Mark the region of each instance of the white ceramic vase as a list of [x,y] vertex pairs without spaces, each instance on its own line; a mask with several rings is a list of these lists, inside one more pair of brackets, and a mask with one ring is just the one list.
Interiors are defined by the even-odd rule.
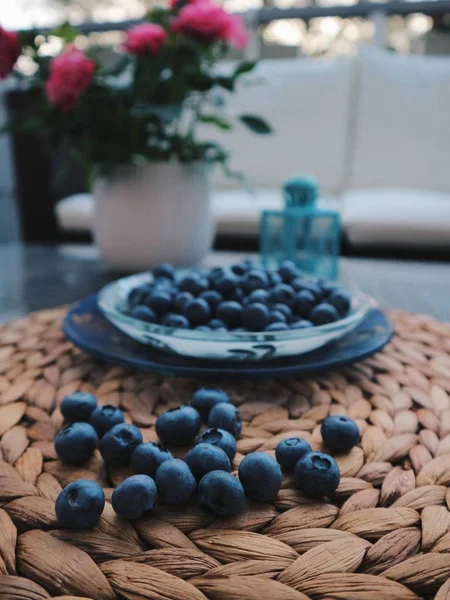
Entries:
[[146,270],[158,263],[169,262],[177,266],[193,266],[200,262],[212,248],[214,229],[210,200],[210,192],[207,169],[203,163],[186,165],[175,162],[128,167],[120,170],[110,177],[97,179],[94,188],[96,203],[95,236],[101,258],[111,266],[121,270]]

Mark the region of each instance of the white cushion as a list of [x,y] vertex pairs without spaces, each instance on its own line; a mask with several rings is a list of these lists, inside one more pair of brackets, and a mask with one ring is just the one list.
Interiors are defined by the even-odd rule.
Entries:
[[58,202],[55,209],[58,223],[61,229],[66,231],[87,232],[91,231],[93,227],[94,211],[95,210],[93,196],[87,193],[83,194],[79,193],[68,197]]
[[355,140],[349,187],[365,187],[396,186],[450,192],[450,57],[403,56],[380,50],[361,51],[359,58],[360,93],[354,126]]
[[450,247],[450,194],[406,188],[380,188],[378,189],[355,189],[345,193],[342,198],[343,202],[343,226],[350,243],[355,246],[374,245],[441,247]]
[[[263,116],[275,131],[272,135],[256,135],[238,122],[232,132],[221,132],[210,126],[201,128],[201,137],[221,142],[231,153],[231,167],[243,173],[251,184],[257,187],[280,187],[285,180],[293,176],[307,174],[315,176],[326,193],[337,193],[343,190],[345,183],[347,156],[349,145],[352,75],[354,58],[343,58],[338,60],[323,61],[302,59],[261,61],[255,71],[240,84],[236,94],[226,96],[227,105],[226,114],[234,118],[241,114],[248,113]],[[231,183],[219,175],[216,179],[216,185],[229,187]]]

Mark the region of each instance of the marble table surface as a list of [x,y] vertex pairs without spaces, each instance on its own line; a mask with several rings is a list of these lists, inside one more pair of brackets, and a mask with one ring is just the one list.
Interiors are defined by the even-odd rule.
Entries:
[[[96,292],[104,285],[122,275],[107,268],[98,258],[95,247],[88,245],[42,245],[0,244],[0,322],[4,322],[33,311],[71,303],[84,296]],[[450,321],[450,263],[442,263],[360,258],[342,258],[340,268],[340,278],[347,284],[351,283],[375,298],[382,306],[429,314],[441,320]],[[243,254],[232,252],[214,252],[205,259],[206,266],[225,265],[242,258]]]

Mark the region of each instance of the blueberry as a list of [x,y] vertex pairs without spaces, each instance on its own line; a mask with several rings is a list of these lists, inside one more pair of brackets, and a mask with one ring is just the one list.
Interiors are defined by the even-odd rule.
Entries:
[[295,301],[295,312],[300,315],[304,317],[308,317],[311,311],[317,303],[317,300],[315,296],[310,290],[304,290],[299,292],[296,296]]
[[216,280],[222,277],[226,274],[226,269],[223,267],[216,267],[212,269],[207,273],[207,278],[212,285],[215,280]]
[[233,265],[230,268],[233,273],[238,276],[242,276],[247,272],[248,268],[249,268],[247,264],[241,262]]
[[317,326],[326,324],[331,323],[336,321],[340,318],[338,313],[336,309],[331,305],[326,303],[321,303],[313,308],[308,318]]
[[297,277],[289,282],[294,291],[299,292],[305,290],[304,286],[305,280],[301,277]]
[[216,312],[217,318],[221,320],[229,327],[240,327],[242,319],[242,314],[243,310],[241,304],[234,301],[226,301],[221,303],[218,307]]
[[123,412],[117,407],[109,405],[105,405],[97,407],[92,413],[89,421],[96,431],[100,439],[109,429],[118,424],[124,423],[125,418]]
[[290,329],[306,329],[310,328],[314,326],[312,322],[308,320],[301,319],[299,320],[294,322],[290,324]]
[[218,291],[214,290],[208,290],[200,294],[200,299],[205,300],[208,304],[212,312],[214,312],[220,303],[223,302],[223,297]]
[[214,289],[220,293],[225,297],[229,298],[238,287],[238,278],[230,271],[225,271],[222,275],[213,281]]
[[99,519],[103,511],[105,504],[105,496],[103,490],[99,484],[93,481],[80,479],[70,483],[61,491],[56,500],[55,506],[55,510],[58,521],[61,526],[66,529],[86,529],[95,525]]
[[331,296],[334,292],[340,292],[342,291],[337,283],[333,282],[328,282],[326,281],[321,284],[321,287],[323,296],[327,297]]
[[149,306],[139,305],[134,307],[131,311],[131,316],[136,319],[147,322],[151,323],[155,323],[157,321],[157,317],[154,311]]
[[152,290],[152,288],[149,284],[145,284],[138,287],[132,289],[129,293],[127,299],[128,305],[131,307],[145,303],[147,297]]
[[172,300],[171,296],[167,291],[163,291],[155,290],[150,295],[148,299],[148,303],[150,308],[158,315],[164,314],[164,313],[169,311],[172,307]]
[[152,269],[152,273],[155,278],[165,278],[171,280],[175,280],[175,268],[171,264],[167,263],[162,263],[157,265]]
[[77,465],[81,464],[90,458],[96,449],[98,442],[98,437],[96,432],[92,425],[82,422],[78,422],[70,425],[61,430],[56,436],[54,442],[55,450],[58,456],[64,463]]
[[269,310],[265,304],[259,303],[255,303],[249,305],[244,308],[242,316],[242,320],[244,327],[252,331],[261,331],[265,329],[270,320],[270,315]]
[[208,322],[208,326],[213,330],[226,330],[226,326],[225,322],[219,319],[212,319]]
[[351,418],[336,415],[327,417],[323,422],[321,426],[321,434],[324,442],[327,447],[337,452],[348,452],[356,445],[357,445],[360,439],[360,433],[357,424]]
[[97,405],[97,400],[95,396],[91,394],[82,392],[75,392],[64,397],[61,403],[60,408],[62,414],[65,419],[72,422],[88,421],[91,414]]
[[275,312],[275,310],[270,313],[270,321],[271,323],[278,322],[286,323],[287,319],[285,313],[277,310]]
[[134,449],[143,442],[142,434],[138,428],[133,425],[124,423],[116,425],[105,434],[101,440],[100,445],[100,451],[103,459],[106,465],[117,466],[126,466],[129,464],[131,455]]
[[227,393],[220,389],[214,388],[200,388],[192,395],[191,404],[199,413],[203,421],[207,421],[211,409],[217,404],[225,402],[226,403],[232,403]]
[[302,286],[302,290],[306,290],[311,292],[316,298],[317,302],[321,299],[323,294],[321,288],[315,283],[311,281],[307,281],[303,280]]
[[189,444],[194,440],[200,429],[201,421],[200,415],[194,407],[190,406],[182,406],[176,408],[170,409],[165,412],[158,417],[155,426],[156,432],[161,441],[165,444],[171,446],[181,446]]
[[263,289],[258,289],[251,292],[251,293],[246,299],[246,304],[261,303],[266,305],[269,303],[270,295],[268,291]]
[[276,459],[284,471],[293,471],[298,460],[305,454],[312,451],[310,444],[302,438],[298,437],[292,437],[280,441],[276,447],[275,451]]
[[284,261],[280,267],[279,266],[278,272],[282,278],[285,283],[288,283],[294,279],[299,276],[299,272],[294,262],[292,261]]
[[195,299],[187,301],[184,305],[182,310],[185,317],[189,320],[192,325],[198,325],[207,323],[211,315],[211,309],[207,301],[203,299],[199,298],[195,298]]
[[295,299],[295,293],[292,287],[286,284],[280,284],[271,289],[271,298],[274,303],[279,303],[288,305],[289,307],[293,307]]
[[240,304],[242,304],[243,303],[245,298],[245,294],[243,290],[239,287],[234,290],[234,291],[229,298],[231,300]]
[[351,304],[351,297],[347,293],[340,291],[334,291],[329,298],[328,302],[335,307],[338,312],[340,316],[344,317],[348,312],[350,308]]
[[202,443],[193,447],[186,455],[184,459],[197,481],[199,481],[208,472],[216,470],[231,471],[231,463],[229,458],[225,452],[220,447],[206,443]]
[[268,325],[265,329],[266,332],[270,332],[281,331],[289,329],[288,325],[284,322],[279,321],[277,322],[273,322]]
[[186,302],[195,298],[194,297],[190,292],[180,292],[176,294],[174,302],[174,306],[176,310],[176,311],[181,312]]
[[239,478],[243,486],[246,496],[253,500],[264,502],[273,501],[278,493],[282,482],[282,472],[280,466],[273,457],[264,452],[252,452],[244,457],[239,466]]
[[208,423],[209,428],[219,428],[229,432],[236,438],[241,434],[242,424],[238,409],[230,403],[223,402],[213,406],[209,414]]
[[275,271],[270,271],[268,274],[269,282],[270,287],[274,287],[284,282],[281,276]]
[[236,453],[236,441],[231,432],[215,427],[206,430],[198,437],[197,444],[208,444],[216,446],[222,449],[227,455],[232,462]]
[[195,328],[196,331],[209,332],[213,330],[207,325],[199,325],[195,327]]
[[269,286],[269,280],[268,276],[266,272],[260,269],[252,269],[245,274],[241,279],[242,287],[248,294],[255,290],[260,289],[267,289]]
[[184,316],[180,314],[176,313],[167,313],[161,320],[161,324],[167,327],[177,328],[184,329],[190,329],[190,323],[188,319]]
[[140,474],[130,476],[117,486],[113,492],[111,499],[112,506],[115,512],[122,518],[127,520],[141,518],[146,511],[151,510],[155,504],[157,492],[156,486],[154,480],[147,475]]
[[189,467],[184,461],[177,459],[170,459],[161,464],[156,473],[156,482],[159,496],[163,502],[173,505],[182,505],[187,503],[192,497],[196,489],[196,481]]
[[209,287],[208,281],[205,278],[194,273],[186,274],[179,282],[179,287],[180,291],[184,291],[189,292],[195,296],[196,296],[207,290]]
[[281,312],[285,317],[287,322],[289,322],[292,318],[292,310],[285,304],[278,303],[274,305],[273,310],[277,312]]
[[200,505],[208,509],[215,514],[223,517],[236,515],[243,510],[245,502],[245,496],[243,486],[236,477],[224,471],[217,470],[207,473],[200,481],[198,491]]
[[306,494],[313,496],[320,496],[332,493],[338,487],[340,480],[340,474],[338,466],[335,460],[330,456],[324,453],[318,452],[309,452],[302,457],[297,463],[295,467],[295,476],[296,486]]
[[131,455],[131,465],[135,474],[144,474],[154,478],[157,470],[162,463],[173,458],[171,453],[166,449],[160,445],[154,442],[145,442],[135,447]]

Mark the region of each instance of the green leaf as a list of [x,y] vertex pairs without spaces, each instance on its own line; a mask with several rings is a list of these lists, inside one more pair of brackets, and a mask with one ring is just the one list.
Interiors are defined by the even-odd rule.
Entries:
[[273,131],[269,124],[263,119],[255,115],[249,114],[243,114],[238,117],[240,121],[244,124],[253,132],[257,134],[263,135],[272,133]]
[[230,77],[224,76],[217,76],[215,79],[215,84],[229,91],[234,91],[234,76]]
[[237,78],[241,75],[251,72],[255,67],[257,65],[257,61],[242,61],[237,67],[234,72],[233,79]]
[[223,130],[231,130],[233,126],[229,122],[222,118],[217,115],[207,114],[202,114],[204,115],[199,115],[198,120],[204,123],[213,124]]
[[70,43],[74,41],[79,35],[79,31],[68,22],[66,22],[55,28],[51,31],[51,35],[59,37],[63,39],[66,43]]

